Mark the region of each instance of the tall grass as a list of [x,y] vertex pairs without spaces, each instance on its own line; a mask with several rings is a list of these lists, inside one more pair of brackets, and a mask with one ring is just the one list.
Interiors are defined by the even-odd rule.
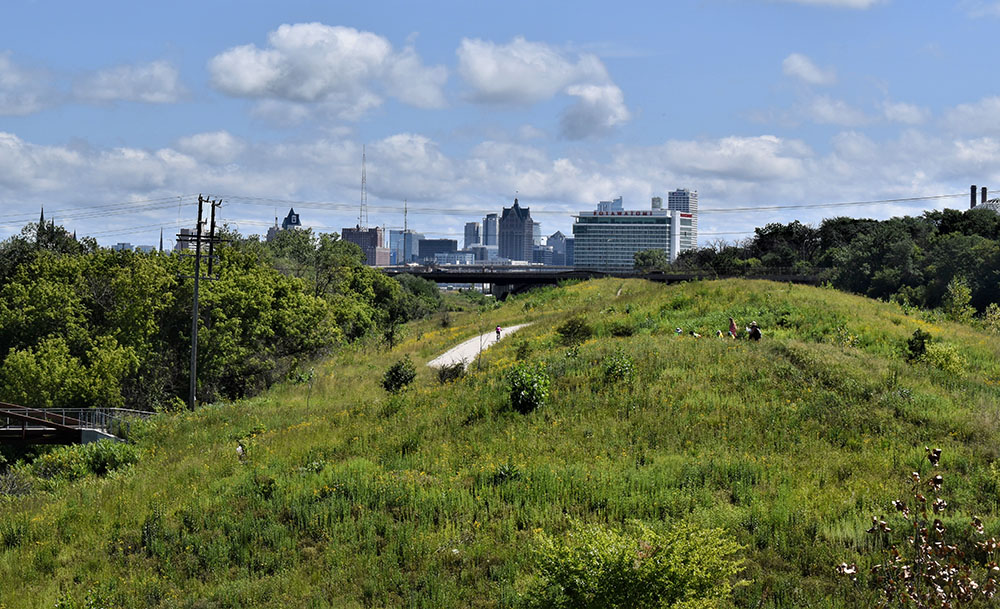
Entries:
[[[514,607],[536,573],[527,548],[539,534],[560,535],[574,523],[620,524],[635,519],[663,530],[679,524],[721,529],[745,547],[747,585],[736,589],[735,603],[746,607],[863,606],[872,599],[865,587],[846,587],[834,579],[833,566],[843,561],[864,563],[878,542],[863,533],[872,515],[883,514],[909,471],[920,468],[924,445],[943,446],[955,510],[986,517],[988,533],[996,533],[1000,475],[996,465],[1000,424],[1000,345],[971,327],[926,321],[898,307],[822,289],[762,282],[722,281],[665,286],[636,281],[602,280],[527,293],[489,311],[452,313],[447,328],[434,319],[409,325],[391,353],[373,343],[344,350],[319,366],[310,395],[306,385],[282,385],[255,399],[156,418],[138,436],[136,465],[76,481],[54,480],[32,494],[0,500],[0,607],[106,606],[123,607]],[[465,376],[443,385],[424,363],[460,341],[497,326],[536,322],[480,356]],[[552,378],[547,404],[525,415],[512,411],[507,377],[519,360]],[[918,327],[965,358],[965,368],[956,374],[906,360],[902,346]],[[418,365],[412,386],[392,396],[379,387],[386,368],[406,355]],[[714,338],[732,316],[744,325],[755,319],[765,331],[761,343]],[[567,320],[583,317],[595,334],[577,346],[567,346],[556,329]]]

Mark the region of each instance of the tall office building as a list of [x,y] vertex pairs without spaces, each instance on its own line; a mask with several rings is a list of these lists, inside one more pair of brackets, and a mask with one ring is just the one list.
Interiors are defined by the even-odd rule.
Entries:
[[405,264],[416,261],[418,257],[418,241],[424,238],[424,234],[418,233],[411,229],[401,230],[394,229],[389,232],[390,264]]
[[510,260],[531,262],[533,257],[533,243],[534,223],[530,216],[530,208],[521,208],[516,197],[513,206],[509,208],[504,208],[499,222],[499,255]]
[[532,233],[532,237],[533,245],[538,246],[542,245],[542,238],[540,224],[539,222],[533,222]]
[[365,255],[367,266],[386,266],[390,264],[390,253],[388,248],[383,247],[383,232],[381,227],[362,228],[357,226],[353,228],[343,228],[341,232],[341,238],[345,241],[357,244]]
[[598,203],[598,207],[597,211],[607,212],[610,211],[623,211],[623,199],[620,195],[619,197],[610,201],[601,201]]
[[473,246],[481,243],[481,226],[479,222],[469,222],[465,224],[464,235],[464,249],[468,249]]
[[573,266],[580,268],[611,270],[628,270],[634,268],[634,254],[640,251],[656,249],[666,252],[671,262],[675,261],[680,252],[693,248],[694,244],[691,238],[693,221],[696,214],[661,209],[598,211],[578,212],[573,227],[573,246],[567,241],[567,258],[572,247]]
[[662,198],[660,197],[652,197],[651,202],[652,209],[662,209]]
[[698,228],[697,222],[698,213],[698,194],[697,190],[679,189],[668,193],[668,210],[675,211],[673,210],[692,214],[691,238],[696,248]]
[[486,214],[483,220],[481,235],[482,235],[482,245],[487,246],[498,246],[498,235],[499,217],[497,213]]

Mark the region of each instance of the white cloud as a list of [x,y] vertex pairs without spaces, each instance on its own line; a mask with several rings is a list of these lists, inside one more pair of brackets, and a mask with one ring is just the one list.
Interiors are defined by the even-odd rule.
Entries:
[[900,102],[891,102],[887,101],[882,104],[882,109],[885,117],[888,121],[912,125],[922,124],[928,120],[930,116],[930,109],[912,104]]
[[192,157],[212,164],[221,165],[231,163],[237,160],[247,147],[246,143],[242,140],[225,131],[218,131],[196,134],[180,138],[177,142],[176,146],[178,150]]
[[836,72],[832,69],[821,69],[808,57],[802,54],[796,53],[792,53],[783,60],[782,66],[784,74],[801,80],[809,84],[820,85],[833,85],[836,81]]
[[817,96],[808,102],[802,112],[811,120],[817,123],[844,126],[857,126],[865,124],[870,121],[862,111],[855,108],[843,101],[824,96]]
[[464,39],[456,52],[459,60],[458,72],[471,90],[469,97],[473,102],[506,105],[528,105],[547,100],[561,94],[576,98],[576,102],[563,113],[560,125],[561,134],[568,139],[578,139],[603,134],[628,120],[630,116],[621,89],[613,83],[604,65],[594,54],[581,54],[573,59],[550,45],[528,41],[518,36],[508,44],[499,45],[493,42],[476,39]]
[[971,17],[982,17],[989,16],[993,17],[1000,16],[1000,3],[996,0],[962,0],[960,4],[968,13]]
[[776,136],[764,135],[755,137],[730,137],[705,141],[672,141],[665,144],[659,152],[654,155],[660,163],[678,173],[692,178],[721,177],[728,179],[752,181],[770,181],[778,179],[797,179],[804,172],[803,159],[811,156],[811,151],[802,142],[785,140]]
[[384,95],[392,96],[405,103],[424,108],[442,107],[445,103],[441,89],[447,78],[446,68],[424,66],[414,50],[408,47],[397,53],[387,39],[373,33],[340,26],[329,26],[317,22],[281,26],[269,34],[267,48],[262,49],[253,44],[234,47],[212,58],[208,63],[213,86],[228,95],[298,105],[306,115],[316,110],[344,119],[353,120],[382,103]]
[[577,103],[566,110],[560,121],[562,135],[569,139],[582,139],[589,136],[604,134],[610,131],[616,126],[629,120],[629,113],[624,103],[624,97],[621,89],[614,85],[574,85],[567,88],[566,94],[580,98]]
[[458,72],[472,89],[471,98],[476,102],[519,105],[526,105],[549,99],[574,84],[606,83],[610,80],[603,65],[595,55],[582,54],[575,63],[547,44],[527,41],[518,36],[510,44],[502,45],[477,39],[463,39],[457,52],[459,61]]
[[150,63],[118,66],[101,70],[80,79],[73,88],[77,98],[87,101],[100,103],[119,101],[126,101],[159,104],[173,103],[179,101],[186,92],[180,82],[178,70],[167,61],[156,61]]
[[953,130],[962,133],[977,133],[1000,134],[1000,97],[988,97],[975,103],[959,105],[946,112],[944,120],[946,125]]
[[39,111],[53,103],[54,94],[50,88],[48,75],[42,71],[31,71],[15,64],[11,59],[12,53],[8,51],[0,53],[0,115],[28,115]]

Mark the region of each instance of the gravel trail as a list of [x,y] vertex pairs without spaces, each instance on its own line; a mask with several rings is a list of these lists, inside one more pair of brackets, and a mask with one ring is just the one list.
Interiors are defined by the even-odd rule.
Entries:
[[[434,369],[460,362],[464,363],[466,367],[474,360],[481,350],[485,350],[498,342],[494,330],[472,338],[461,343],[426,364]],[[528,323],[502,328],[500,340],[526,326],[532,325]]]

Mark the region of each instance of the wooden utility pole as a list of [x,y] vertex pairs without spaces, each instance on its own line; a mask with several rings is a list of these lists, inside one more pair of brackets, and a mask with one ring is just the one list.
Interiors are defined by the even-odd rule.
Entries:
[[[208,260],[208,276],[203,278],[210,281],[215,279],[212,275],[214,257],[214,246],[217,239],[215,235],[216,226],[215,219],[215,208],[221,205],[221,200],[212,200],[199,195],[198,217],[194,239],[195,249],[194,257],[195,261],[194,275],[189,277],[194,280],[193,293],[189,393],[188,406],[193,411],[196,406],[198,337],[199,315],[199,293],[201,274],[202,245],[207,242],[209,247]],[[204,236],[202,231],[203,223],[203,207],[206,202],[212,206],[210,232],[208,236]],[[182,235],[178,237],[187,237],[189,244],[191,235]]]

